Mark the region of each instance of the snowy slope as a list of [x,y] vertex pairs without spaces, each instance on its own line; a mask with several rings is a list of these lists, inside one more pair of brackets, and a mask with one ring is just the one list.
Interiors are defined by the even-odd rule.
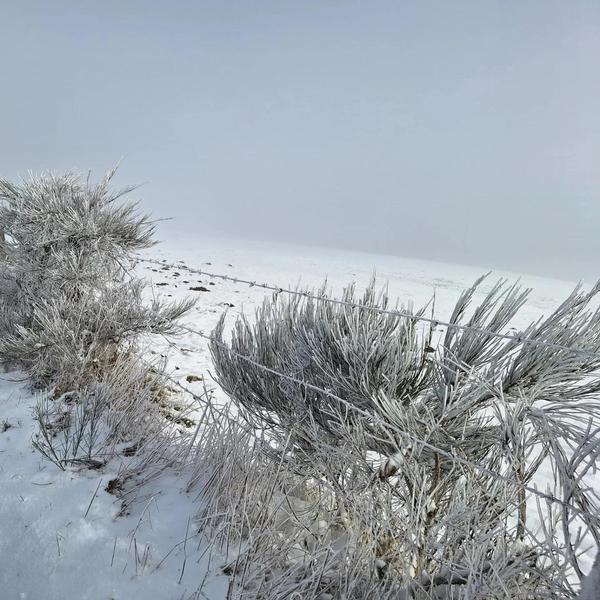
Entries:
[[[133,505],[129,515],[120,515],[120,501],[105,490],[118,465],[110,464],[101,471],[61,472],[32,449],[31,440],[34,430],[31,412],[35,400],[24,383],[9,382],[20,375],[7,373],[0,384],[0,598],[34,600],[111,600],[207,598],[214,600],[226,597],[227,579],[220,574],[218,557],[211,555],[198,535],[183,544],[192,527],[197,505],[185,491],[186,474],[167,473],[141,491],[140,501]],[[152,294],[175,298],[193,295],[199,300],[192,314],[184,320],[189,326],[209,333],[225,309],[231,320],[242,311],[252,313],[268,292],[261,289],[190,274],[183,265],[273,284],[319,286],[326,276],[334,291],[354,280],[361,286],[367,283],[375,268],[380,283],[389,282],[390,296],[418,305],[428,301],[435,291],[438,318],[446,318],[461,291],[482,273],[482,269],[391,257],[273,244],[175,236],[146,254],[150,257],[182,265],[179,269],[165,269],[143,262],[137,268],[150,280]],[[175,347],[160,339],[148,340],[148,356],[163,355],[168,358],[168,370],[174,379],[200,393],[204,381],[187,382],[187,375],[201,376],[209,386],[216,387],[209,374],[211,367],[206,341],[189,333],[176,339]],[[522,282],[534,288],[530,302],[515,325],[520,326],[552,310],[572,289],[572,283],[525,276]],[[515,274],[497,273],[481,288],[482,295],[499,275],[515,279]],[[210,291],[192,291],[190,287],[202,287]],[[204,580],[202,594],[194,594]],[[2,421],[8,424],[3,432]]]

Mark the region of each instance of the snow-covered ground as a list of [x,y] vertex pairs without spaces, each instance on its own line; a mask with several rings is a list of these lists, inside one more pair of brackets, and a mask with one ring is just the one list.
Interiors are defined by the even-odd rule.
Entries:
[[[199,598],[217,599],[226,597],[227,579],[219,574],[219,563],[208,565],[210,556],[199,537],[194,534],[193,518],[198,507],[184,490],[187,480],[171,472],[143,488],[138,501],[130,507],[129,514],[121,515],[121,500],[106,491],[106,487],[117,474],[115,461],[100,470],[61,471],[32,448],[31,440],[35,430],[31,412],[36,399],[24,384],[10,382],[18,373],[4,374],[0,387],[0,599],[9,600],[152,600]],[[209,575],[202,588],[204,595],[195,595],[208,571]]]
[[[34,429],[32,410],[35,400],[25,383],[11,381],[20,377],[18,373],[6,373],[0,382],[0,599],[5,600],[105,600],[225,598],[228,581],[221,573],[218,557],[210,555],[200,536],[193,536],[193,520],[197,507],[193,496],[185,493],[186,475],[168,472],[147,486],[128,514],[120,515],[120,501],[104,489],[114,476],[116,466],[110,463],[99,471],[61,471],[41,457],[30,445]],[[460,292],[483,273],[484,269],[400,258],[330,250],[176,235],[147,253],[148,257],[182,265],[177,271],[142,262],[138,268],[151,282],[154,295],[178,298],[193,295],[199,300],[191,315],[184,320],[189,326],[209,333],[225,309],[232,318],[241,312],[252,313],[268,292],[260,288],[195,275],[184,269],[183,265],[281,286],[320,286],[326,277],[334,292],[353,280],[363,287],[375,271],[381,284],[388,282],[390,296],[417,305],[427,302],[435,291],[437,317],[446,319]],[[216,387],[210,379],[211,363],[206,341],[190,333],[177,338],[175,346],[154,339],[147,350],[150,354],[167,356],[169,373],[184,385],[200,393],[204,381],[186,381],[189,375],[201,376],[209,386]],[[531,299],[514,326],[521,326],[549,312],[572,290],[573,283],[523,275],[522,283],[533,288]],[[518,278],[516,274],[497,272],[480,288],[483,295],[497,277]],[[189,290],[197,286],[209,291]]]

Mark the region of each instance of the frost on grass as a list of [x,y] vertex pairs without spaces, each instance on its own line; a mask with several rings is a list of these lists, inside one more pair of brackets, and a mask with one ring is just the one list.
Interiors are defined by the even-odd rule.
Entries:
[[73,466],[100,468],[119,450],[127,454],[139,451],[146,442],[155,438],[162,426],[156,408],[163,394],[164,384],[159,374],[136,359],[129,357],[117,361],[112,369],[80,390],[68,392],[53,400],[48,393],[40,393],[34,412],[39,429],[33,440],[34,447],[61,469]]
[[[477,307],[469,306],[481,279],[459,297],[450,321],[472,329],[440,328],[419,323],[409,307],[401,309],[410,316],[400,317],[375,312],[369,307],[389,307],[388,298],[371,284],[361,298],[349,287],[342,299],[359,307],[279,295],[265,301],[252,324],[242,317],[236,324],[229,345],[224,338],[224,320],[217,327],[211,347],[217,379],[231,397],[242,418],[205,445],[198,458],[214,468],[202,491],[220,521],[217,529],[221,544],[229,549],[237,538],[240,552],[233,567],[240,596],[248,598],[367,598],[575,598],[583,577],[582,552],[600,539],[599,497],[587,479],[596,466],[600,451],[599,422],[600,313],[595,310],[600,287],[574,291],[551,315],[525,328],[512,340],[495,337],[493,332],[504,332],[527,299],[528,291],[499,281]],[[559,500],[554,503],[528,492],[543,469],[553,473],[554,487],[543,491]],[[293,378],[286,380],[257,366],[257,362]]]

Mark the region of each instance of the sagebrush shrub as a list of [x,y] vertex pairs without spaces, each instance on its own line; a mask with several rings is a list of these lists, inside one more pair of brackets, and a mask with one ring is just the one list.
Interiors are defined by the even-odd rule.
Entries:
[[62,175],[46,174],[18,184],[0,179],[0,229],[5,235],[0,277],[3,283],[0,310],[4,332],[0,342],[0,357],[6,361],[13,361],[27,369],[34,383],[40,385],[55,384],[60,392],[75,389],[111,366],[120,352],[130,352],[141,333],[169,333],[175,320],[189,309],[190,302],[175,303],[145,302],[142,295],[144,284],[132,274],[134,252],[153,245],[154,225],[148,216],[139,214],[135,203],[124,201],[122,197],[133,189],[111,190],[111,181],[114,175],[112,170],[97,185],[72,172]]
[[[481,280],[460,296],[449,322],[466,328],[422,326],[406,307],[402,318],[370,310],[390,306],[386,296],[376,294],[373,282],[361,298],[349,287],[342,296],[347,304],[279,295],[267,299],[252,323],[243,317],[234,325],[230,345],[225,341],[225,320],[216,327],[211,345],[217,378],[251,429],[268,438],[260,450],[306,480],[317,482],[328,516],[345,515],[345,528],[368,535],[371,518],[389,522],[391,532],[374,534],[372,562],[385,565],[386,577],[394,577],[410,598],[471,598],[562,597],[574,594],[570,577],[582,577],[578,549],[583,545],[580,526],[600,540],[598,493],[584,479],[596,465],[600,447],[597,435],[600,401],[600,313],[594,309],[600,286],[586,293],[577,289],[552,313],[508,340],[492,334],[504,332],[527,299],[528,292],[502,281],[492,287],[479,306],[469,307]],[[552,495],[584,511],[578,513],[560,504],[545,504],[527,491],[542,467],[556,475]],[[292,378],[288,380],[258,367],[258,363]],[[364,497],[369,498],[375,512],[365,511]]]

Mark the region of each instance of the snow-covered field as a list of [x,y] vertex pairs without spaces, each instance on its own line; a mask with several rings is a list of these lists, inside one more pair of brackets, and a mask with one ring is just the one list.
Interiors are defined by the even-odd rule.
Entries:
[[[116,474],[112,462],[101,470],[61,471],[40,456],[30,445],[34,429],[32,410],[35,398],[17,373],[5,373],[0,384],[0,599],[5,600],[111,600],[208,598],[215,600],[226,597],[228,579],[219,572],[222,565],[194,532],[195,498],[185,492],[187,474],[169,472],[142,489],[137,502],[123,516],[119,499],[104,489]],[[232,319],[242,311],[251,314],[269,291],[190,273],[183,265],[256,281],[285,286],[320,286],[326,277],[334,292],[353,280],[363,287],[376,270],[378,282],[389,283],[389,296],[418,305],[428,302],[435,291],[437,318],[446,319],[461,291],[483,273],[484,269],[392,257],[313,248],[175,235],[147,253],[148,257],[182,266],[176,270],[142,262],[138,267],[152,285],[152,294],[177,298],[193,295],[199,300],[191,315],[184,320],[190,327],[210,332],[225,309]],[[206,340],[189,333],[175,339],[173,345],[157,338],[149,344],[148,354],[167,356],[169,374],[189,388],[202,392],[203,383],[216,388],[210,377],[211,365]],[[572,289],[573,283],[522,275],[522,283],[533,288],[531,299],[514,326],[521,326],[551,311]],[[496,272],[481,288],[482,295],[498,277],[518,278],[516,274]],[[186,381],[189,375],[201,377],[204,381]],[[189,290],[194,286],[209,291]]]

